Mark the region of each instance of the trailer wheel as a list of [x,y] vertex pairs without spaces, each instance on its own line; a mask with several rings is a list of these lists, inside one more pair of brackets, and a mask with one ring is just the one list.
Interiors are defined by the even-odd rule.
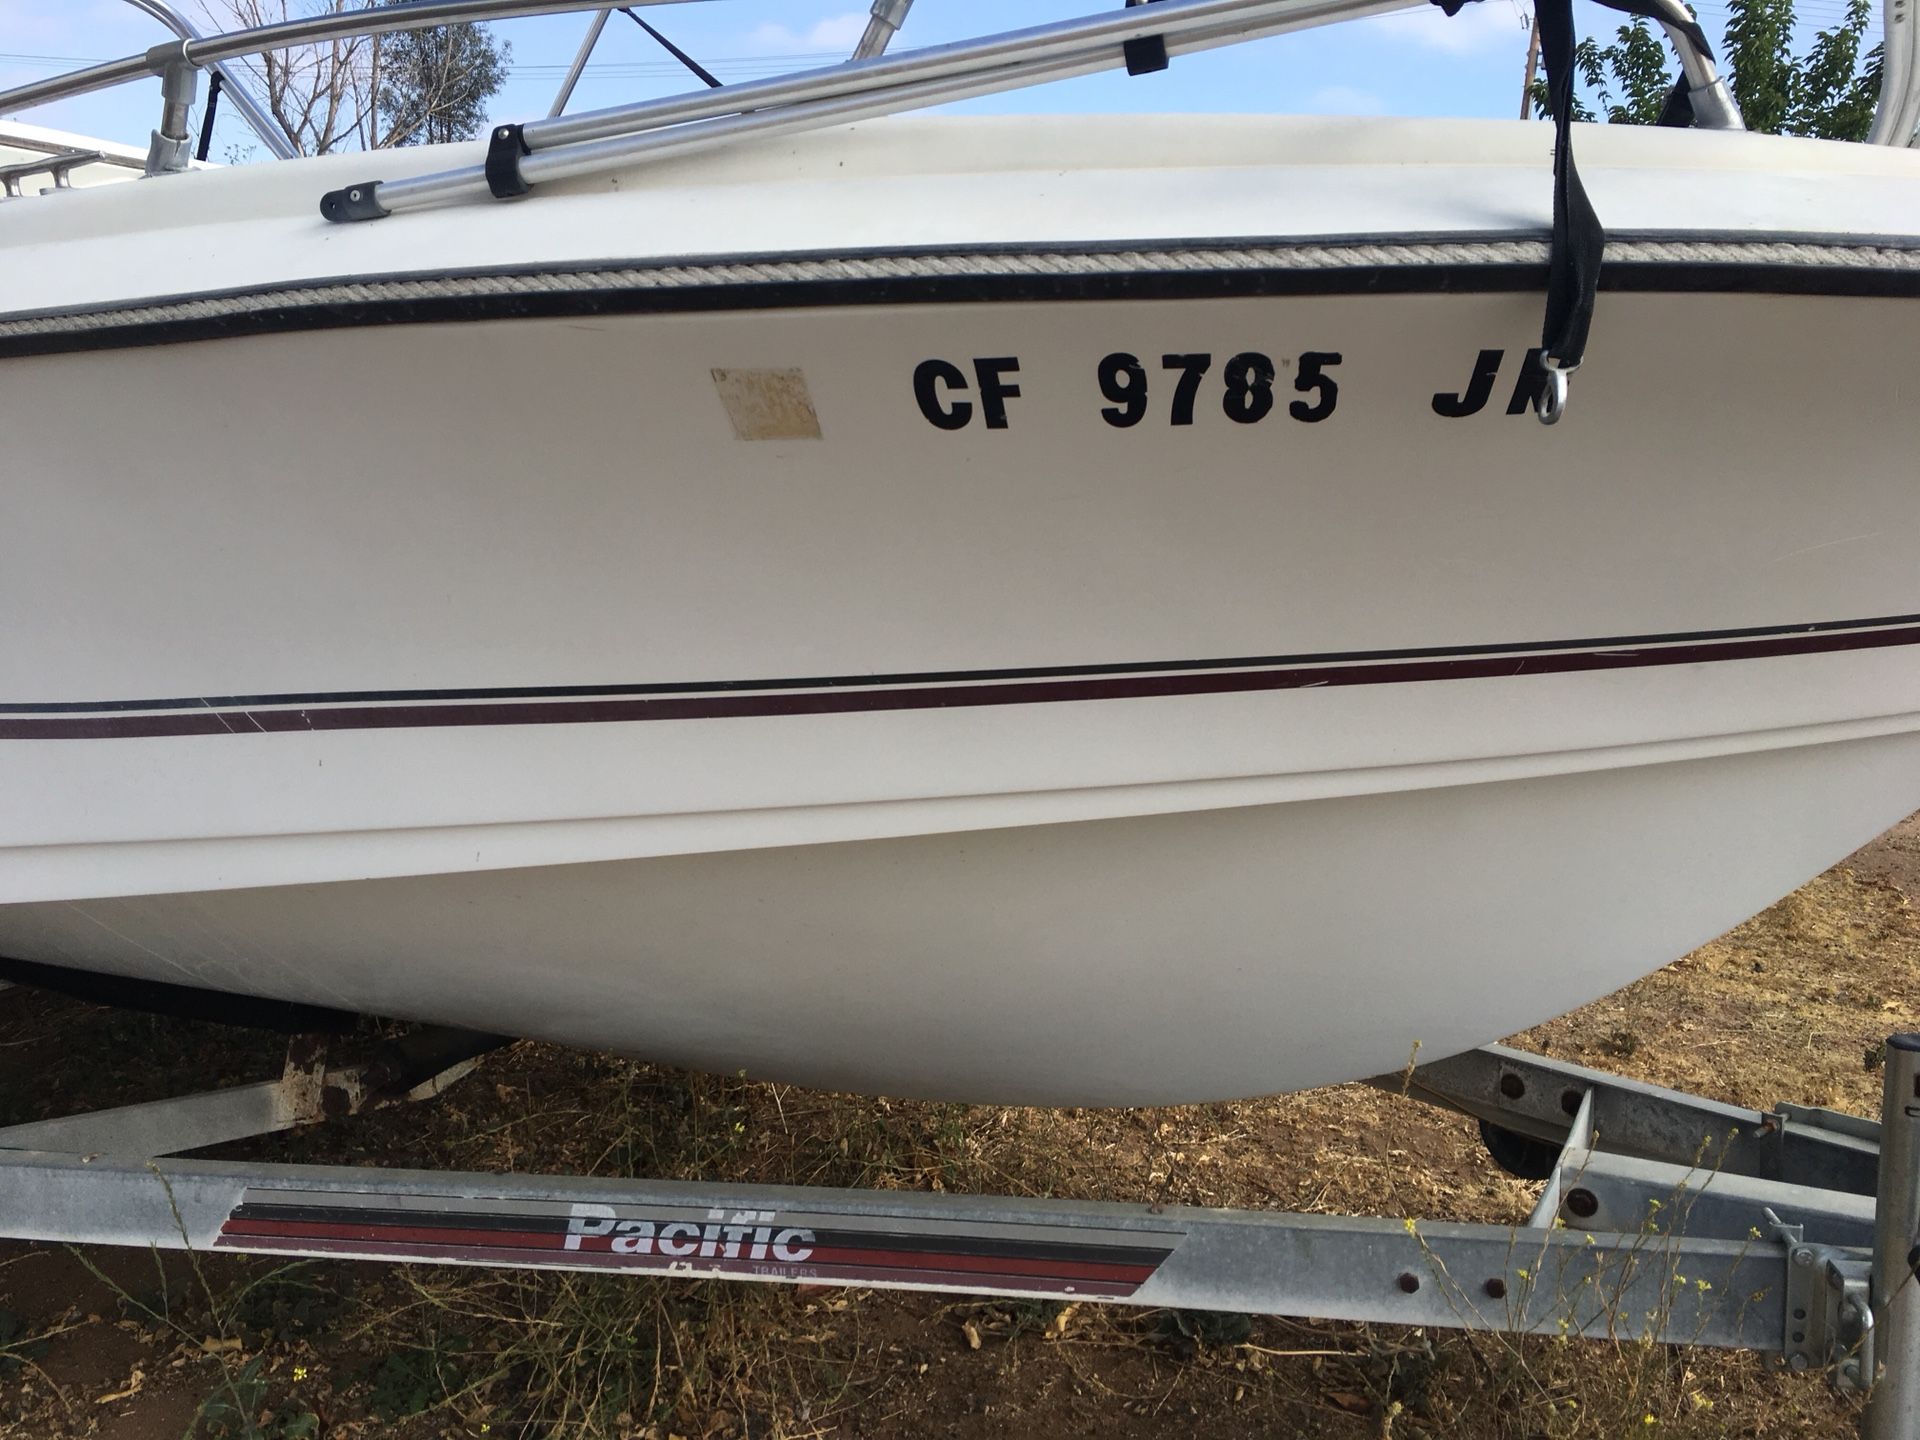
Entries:
[[1543,1180],[1551,1177],[1561,1152],[1560,1146],[1519,1134],[1484,1120],[1478,1121],[1482,1142],[1495,1163],[1510,1175],[1523,1180]]

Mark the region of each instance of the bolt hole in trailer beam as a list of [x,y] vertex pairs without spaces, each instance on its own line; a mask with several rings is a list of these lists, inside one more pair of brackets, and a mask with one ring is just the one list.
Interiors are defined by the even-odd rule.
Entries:
[[1787,1369],[1826,1368],[1837,1387],[1870,1392],[1869,1440],[1913,1436],[1919,1360],[1920,1035],[1889,1040],[1881,1126],[1805,1110],[1749,1111],[1496,1046],[1374,1081],[1378,1087],[1477,1117],[1500,1134],[1558,1141],[1557,1159],[1535,1211],[1521,1226],[784,1186],[486,1174],[153,1158],[442,1093],[503,1039],[429,1028],[357,1066],[329,1066],[325,1039],[295,1036],[278,1080],[0,1129],[0,1232],[19,1239],[277,1255],[596,1271],[1076,1300],[1617,1340],[1631,1338],[1757,1350]]

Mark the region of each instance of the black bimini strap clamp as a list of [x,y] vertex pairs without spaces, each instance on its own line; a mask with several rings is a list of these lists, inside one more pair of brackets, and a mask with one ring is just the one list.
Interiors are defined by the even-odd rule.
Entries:
[[[1557,422],[1565,402],[1566,378],[1582,362],[1593,312],[1605,242],[1604,230],[1584,191],[1573,158],[1570,133],[1573,105],[1575,37],[1571,0],[1537,0],[1536,12],[1548,91],[1548,106],[1555,128],[1553,212],[1546,307],[1542,340],[1542,362],[1550,373],[1536,412],[1545,423]],[[1471,0],[1431,0],[1451,16]]]
[[320,208],[323,218],[336,223],[372,220],[384,217],[391,213],[377,199],[377,182],[367,181],[326,193],[321,199]]
[[519,160],[524,156],[532,153],[524,138],[524,127],[518,123],[493,127],[484,166],[485,178],[490,191],[495,198],[512,198],[528,193],[530,186],[520,173]]
[[[1164,35],[1149,35],[1124,41],[1122,46],[1126,69],[1129,75],[1136,76],[1164,71],[1169,67],[1170,62]],[[1152,2],[1150,0],[1126,0],[1126,9]]]

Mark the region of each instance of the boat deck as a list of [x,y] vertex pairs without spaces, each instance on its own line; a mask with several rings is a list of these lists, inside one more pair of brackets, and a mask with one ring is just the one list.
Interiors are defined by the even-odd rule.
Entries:
[[[163,183],[7,207],[0,215],[0,315],[335,278],[484,271],[536,255],[553,267],[609,259],[654,263],[688,257],[838,256],[944,248],[1120,246],[1166,241],[1387,237],[1543,239],[1550,220],[1551,127],[1530,122],[1229,116],[899,117],[658,162],[605,176],[545,184],[527,201],[414,211],[374,225],[331,226],[319,216],[319,196],[337,186],[473,164],[484,154],[480,144],[344,155],[170,177]],[[1590,125],[1576,139],[1583,177],[1611,237],[1840,238],[1857,242],[1920,231],[1920,155],[1904,150],[1739,133]]]

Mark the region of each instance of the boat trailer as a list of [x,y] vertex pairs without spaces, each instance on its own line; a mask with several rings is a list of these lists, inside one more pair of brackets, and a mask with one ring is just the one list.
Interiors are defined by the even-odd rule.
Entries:
[[0,1129],[0,1234],[13,1239],[293,1256],[603,1271],[1022,1297],[1749,1349],[1794,1372],[1823,1367],[1839,1389],[1870,1394],[1864,1430],[1870,1440],[1920,1437],[1920,1034],[1888,1040],[1881,1122],[1786,1103],[1769,1112],[1747,1110],[1493,1045],[1370,1083],[1477,1119],[1491,1155],[1509,1172],[1546,1183],[1532,1214],[1516,1225],[836,1189],[173,1159],[183,1152],[437,1095],[504,1038],[422,1029],[365,1065],[330,1066],[325,1038],[296,1034],[279,1079]]

